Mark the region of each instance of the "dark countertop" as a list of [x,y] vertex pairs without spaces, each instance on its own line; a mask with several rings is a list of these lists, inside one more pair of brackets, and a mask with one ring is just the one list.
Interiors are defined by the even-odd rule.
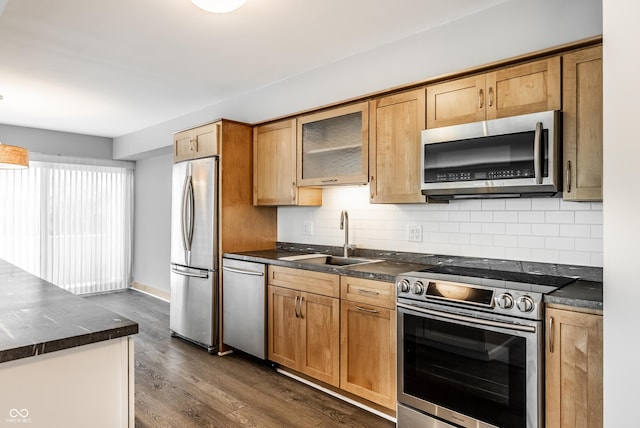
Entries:
[[343,275],[385,281],[394,282],[398,274],[424,269],[436,265],[445,265],[471,267],[562,276],[580,277],[580,279],[545,296],[545,302],[586,309],[602,311],[603,307],[603,285],[601,281],[601,269],[588,267],[478,258],[455,257],[434,255],[364,250],[359,250],[354,256],[382,260],[382,262],[340,267],[307,263],[303,260],[297,261],[280,260],[279,258],[311,253],[340,254],[334,247],[308,246],[296,244],[279,244],[277,249],[234,253],[225,253],[224,257],[234,259]]
[[132,321],[60,288],[0,259],[0,363],[131,335],[138,333],[138,324]]

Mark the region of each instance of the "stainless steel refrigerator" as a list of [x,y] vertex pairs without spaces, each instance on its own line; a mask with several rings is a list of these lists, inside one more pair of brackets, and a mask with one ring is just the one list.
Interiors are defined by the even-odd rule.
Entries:
[[180,162],[173,165],[172,187],[171,261],[170,272],[171,295],[170,308],[170,330],[172,335],[180,337],[206,348],[211,353],[218,350],[218,177],[219,161],[217,156],[200,159]]

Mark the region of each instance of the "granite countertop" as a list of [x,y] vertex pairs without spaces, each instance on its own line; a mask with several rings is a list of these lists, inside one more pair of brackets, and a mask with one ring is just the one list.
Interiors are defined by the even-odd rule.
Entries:
[[424,269],[436,265],[445,265],[471,267],[560,276],[580,277],[580,279],[545,296],[545,302],[598,311],[603,310],[602,273],[600,268],[491,259],[447,256],[367,250],[358,250],[354,256],[380,260],[380,262],[340,267],[307,263],[303,260],[295,261],[282,260],[280,258],[313,253],[340,255],[340,249],[335,247],[311,246],[296,244],[279,244],[276,249],[235,253],[225,253],[224,257],[233,259],[336,274],[355,277],[393,282],[398,274]]
[[132,321],[60,288],[0,259],[0,363],[131,335],[138,333],[138,324]]

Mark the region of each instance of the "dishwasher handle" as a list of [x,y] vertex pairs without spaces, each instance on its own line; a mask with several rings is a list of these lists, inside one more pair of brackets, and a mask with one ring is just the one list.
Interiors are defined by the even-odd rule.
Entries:
[[264,272],[260,272],[244,270],[242,269],[234,268],[223,266],[222,270],[226,271],[241,274],[251,275],[258,276],[264,276]]

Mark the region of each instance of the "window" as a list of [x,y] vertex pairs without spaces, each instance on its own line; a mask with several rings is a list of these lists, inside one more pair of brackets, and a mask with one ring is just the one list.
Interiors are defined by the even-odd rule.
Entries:
[[0,170],[0,257],[33,274],[76,294],[81,294],[115,290],[128,287],[131,273],[134,163],[40,155],[31,153],[30,169],[17,171],[11,170]]

